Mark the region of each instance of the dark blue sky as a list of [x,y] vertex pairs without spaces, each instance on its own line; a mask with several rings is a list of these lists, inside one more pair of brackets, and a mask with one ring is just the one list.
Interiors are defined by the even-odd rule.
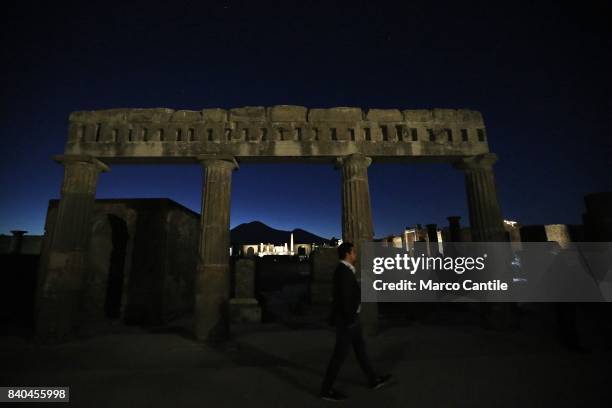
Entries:
[[[491,149],[501,157],[495,168],[503,216],[525,223],[580,223],[585,192],[612,190],[611,49],[607,27],[612,15],[608,1],[583,2],[573,7],[544,1],[506,4],[425,1],[388,3],[279,2],[271,5],[252,1],[144,3],[41,2],[20,1],[2,7],[2,92],[0,111],[0,132],[3,156],[0,166],[0,234],[18,228],[41,234],[48,200],[59,196],[63,168],[51,160],[51,155],[62,153],[67,133],[67,121],[70,111],[124,107],[168,107],[178,109],[227,108],[251,105],[293,104],[314,107],[348,106],[409,109],[438,107],[478,109],[484,114]],[[244,165],[234,174],[231,226],[257,219],[282,230],[301,227],[324,236],[340,235],[340,174],[329,165]],[[467,211],[462,174],[447,165],[374,165],[369,170],[376,236],[402,231],[405,225],[434,222],[445,224],[447,215],[459,214],[467,224]],[[198,166],[115,166],[100,178],[97,197],[169,197],[199,212],[201,172]]]

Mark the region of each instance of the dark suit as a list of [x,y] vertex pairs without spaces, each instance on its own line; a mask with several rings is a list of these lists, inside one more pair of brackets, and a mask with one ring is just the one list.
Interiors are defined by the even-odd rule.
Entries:
[[336,326],[336,340],[334,350],[328,366],[322,386],[322,393],[325,393],[331,389],[343,362],[352,344],[358,361],[370,384],[374,383],[376,376],[367,356],[359,315],[357,311],[360,304],[361,296],[360,288],[355,276],[349,267],[340,262],[335,270],[333,280],[333,296],[332,309],[329,322]]
[[332,308],[329,320],[330,324],[334,325],[341,324],[347,326],[352,325],[357,320],[357,310],[361,301],[361,294],[360,287],[354,273],[344,263],[339,262],[334,273],[333,280],[333,295]]

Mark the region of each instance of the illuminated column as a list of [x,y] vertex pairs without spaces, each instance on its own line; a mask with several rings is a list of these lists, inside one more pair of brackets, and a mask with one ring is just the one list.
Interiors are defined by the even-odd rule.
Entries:
[[99,173],[109,171],[108,166],[94,157],[85,155],[58,155],[53,159],[64,166],[64,174],[57,214],[53,231],[49,232],[50,245],[46,266],[40,269],[42,271],[37,289],[35,312],[37,337],[58,340],[66,338],[78,328],[80,304],[83,289],[84,275],[86,266],[85,259],[90,237],[92,216],[95,202],[95,194]]
[[337,159],[337,165],[342,171],[342,226],[343,242],[352,242],[357,245],[361,241],[371,241],[373,238],[373,225],[372,220],[367,167],[371,164],[371,159],[360,154],[354,154],[349,156]]
[[497,195],[493,169],[493,165],[497,159],[496,154],[488,153],[482,155],[467,157],[460,160],[454,164],[455,167],[464,171],[469,211],[471,232],[473,242],[498,242],[505,241],[505,237],[502,218]]
[[290,251],[293,256],[294,253],[294,238],[293,233],[291,233],[290,238]]
[[199,158],[203,168],[203,187],[201,212],[199,256],[195,284],[195,302],[194,333],[197,339],[225,339],[229,334],[228,303],[230,291],[229,261],[230,233],[229,228],[230,216],[231,183],[232,173],[238,166],[233,157],[225,158],[203,156]]
[[[361,154],[355,154],[344,157],[337,158],[337,166],[342,172],[342,236],[343,242],[352,242],[360,255],[360,244],[365,241],[372,241],[374,236],[367,169],[371,163],[371,159]],[[361,315],[365,330],[369,334],[375,333],[377,329],[378,315],[378,308],[376,303],[370,302],[362,304]],[[358,275],[361,271],[358,264],[357,266]]]

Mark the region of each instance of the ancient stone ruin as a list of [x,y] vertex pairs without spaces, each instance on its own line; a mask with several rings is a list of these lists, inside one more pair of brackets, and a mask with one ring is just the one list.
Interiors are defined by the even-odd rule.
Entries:
[[[493,169],[497,156],[489,152],[485,125],[478,111],[447,109],[418,110],[372,109],[365,112],[358,108],[342,107],[326,109],[309,109],[299,106],[275,106],[193,111],[165,109],[119,109],[73,112],[69,119],[69,133],[64,154],[54,157],[65,169],[57,215],[37,299],[36,331],[43,337],[63,337],[73,331],[81,305],[83,278],[97,181],[100,174],[109,170],[112,163],[201,163],[203,171],[202,202],[198,256],[195,276],[194,333],[198,339],[224,336],[228,331],[230,197],[232,173],[242,162],[313,161],[335,165],[342,173],[342,234],[345,241],[359,242],[372,240],[373,234],[367,167],[373,162],[394,161],[407,162],[447,162],[464,172],[473,241],[504,241],[504,229],[497,197]],[[364,308],[364,319],[375,321],[376,312],[375,303]]]

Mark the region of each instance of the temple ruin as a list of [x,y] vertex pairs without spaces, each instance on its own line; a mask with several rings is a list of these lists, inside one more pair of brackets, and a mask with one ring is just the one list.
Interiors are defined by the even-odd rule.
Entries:
[[[419,162],[447,162],[464,173],[473,241],[504,241],[504,229],[496,191],[493,168],[497,156],[489,151],[486,129],[481,114],[472,110],[439,109],[421,110],[371,109],[365,112],[358,108],[341,107],[325,109],[310,109],[298,106],[276,106],[271,107],[247,107],[231,109],[205,109],[198,111],[163,109],[118,109],[73,112],[69,119],[69,136],[63,154],[53,158],[65,168],[55,224],[46,234],[49,251],[43,267],[36,301],[36,331],[41,336],[62,338],[73,331],[81,305],[86,252],[89,243],[97,180],[100,174],[109,171],[112,163],[200,163],[203,171],[202,198],[197,265],[195,273],[194,334],[199,339],[225,336],[228,329],[227,307],[229,294],[229,248],[230,202],[232,174],[243,163],[301,161],[313,161],[336,166],[342,173],[342,240],[358,243],[374,239],[367,168],[373,162],[396,161],[408,163]],[[376,320],[376,304],[369,304],[364,309],[364,319]]]

